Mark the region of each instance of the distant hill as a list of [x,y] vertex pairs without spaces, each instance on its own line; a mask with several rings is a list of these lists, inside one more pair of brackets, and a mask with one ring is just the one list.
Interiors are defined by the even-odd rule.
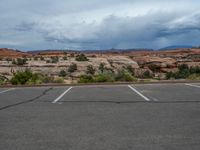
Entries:
[[8,57],[13,58],[22,57],[29,56],[31,55],[25,52],[23,52],[19,50],[7,48],[0,48],[0,57]]
[[171,50],[182,49],[189,48],[193,48],[193,46],[187,45],[172,45],[174,46],[170,46],[159,49],[160,50]]

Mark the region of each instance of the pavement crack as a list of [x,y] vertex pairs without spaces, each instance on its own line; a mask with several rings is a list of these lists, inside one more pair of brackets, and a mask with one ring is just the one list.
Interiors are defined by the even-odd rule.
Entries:
[[35,101],[45,95],[54,88],[51,88],[53,87],[49,88],[42,92],[43,93],[39,95],[31,99],[30,99],[20,102],[13,104],[8,105],[0,108],[0,111],[3,110],[13,107],[28,103]]

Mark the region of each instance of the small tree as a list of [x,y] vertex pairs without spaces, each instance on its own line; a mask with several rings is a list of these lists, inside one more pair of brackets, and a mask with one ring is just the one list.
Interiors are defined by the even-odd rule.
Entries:
[[75,72],[77,69],[77,64],[74,63],[70,65],[68,69],[68,72],[71,73]]
[[94,75],[95,74],[95,70],[92,65],[89,65],[88,64],[86,73],[89,74]]

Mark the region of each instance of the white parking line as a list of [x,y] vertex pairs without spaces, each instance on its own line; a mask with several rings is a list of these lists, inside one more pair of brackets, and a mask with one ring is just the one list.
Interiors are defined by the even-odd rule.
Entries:
[[68,88],[66,91],[65,91],[57,98],[51,103],[57,103],[66,93],[70,91],[73,87]]
[[185,84],[185,85],[193,87],[200,88],[200,86],[191,84]]
[[128,87],[140,96],[147,101],[150,101],[150,99],[145,96],[137,90],[130,85],[128,85]]
[[0,92],[0,94],[5,93],[9,91],[16,89],[14,88],[10,88],[12,89],[8,89]]

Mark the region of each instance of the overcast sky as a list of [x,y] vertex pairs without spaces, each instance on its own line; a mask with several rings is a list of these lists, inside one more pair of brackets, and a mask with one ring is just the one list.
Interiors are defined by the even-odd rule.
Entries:
[[172,45],[185,45],[200,46],[200,0],[113,0],[1,0],[0,5],[0,47],[4,47],[15,48],[23,50],[56,49],[99,49],[122,48],[152,48],[157,49]]

